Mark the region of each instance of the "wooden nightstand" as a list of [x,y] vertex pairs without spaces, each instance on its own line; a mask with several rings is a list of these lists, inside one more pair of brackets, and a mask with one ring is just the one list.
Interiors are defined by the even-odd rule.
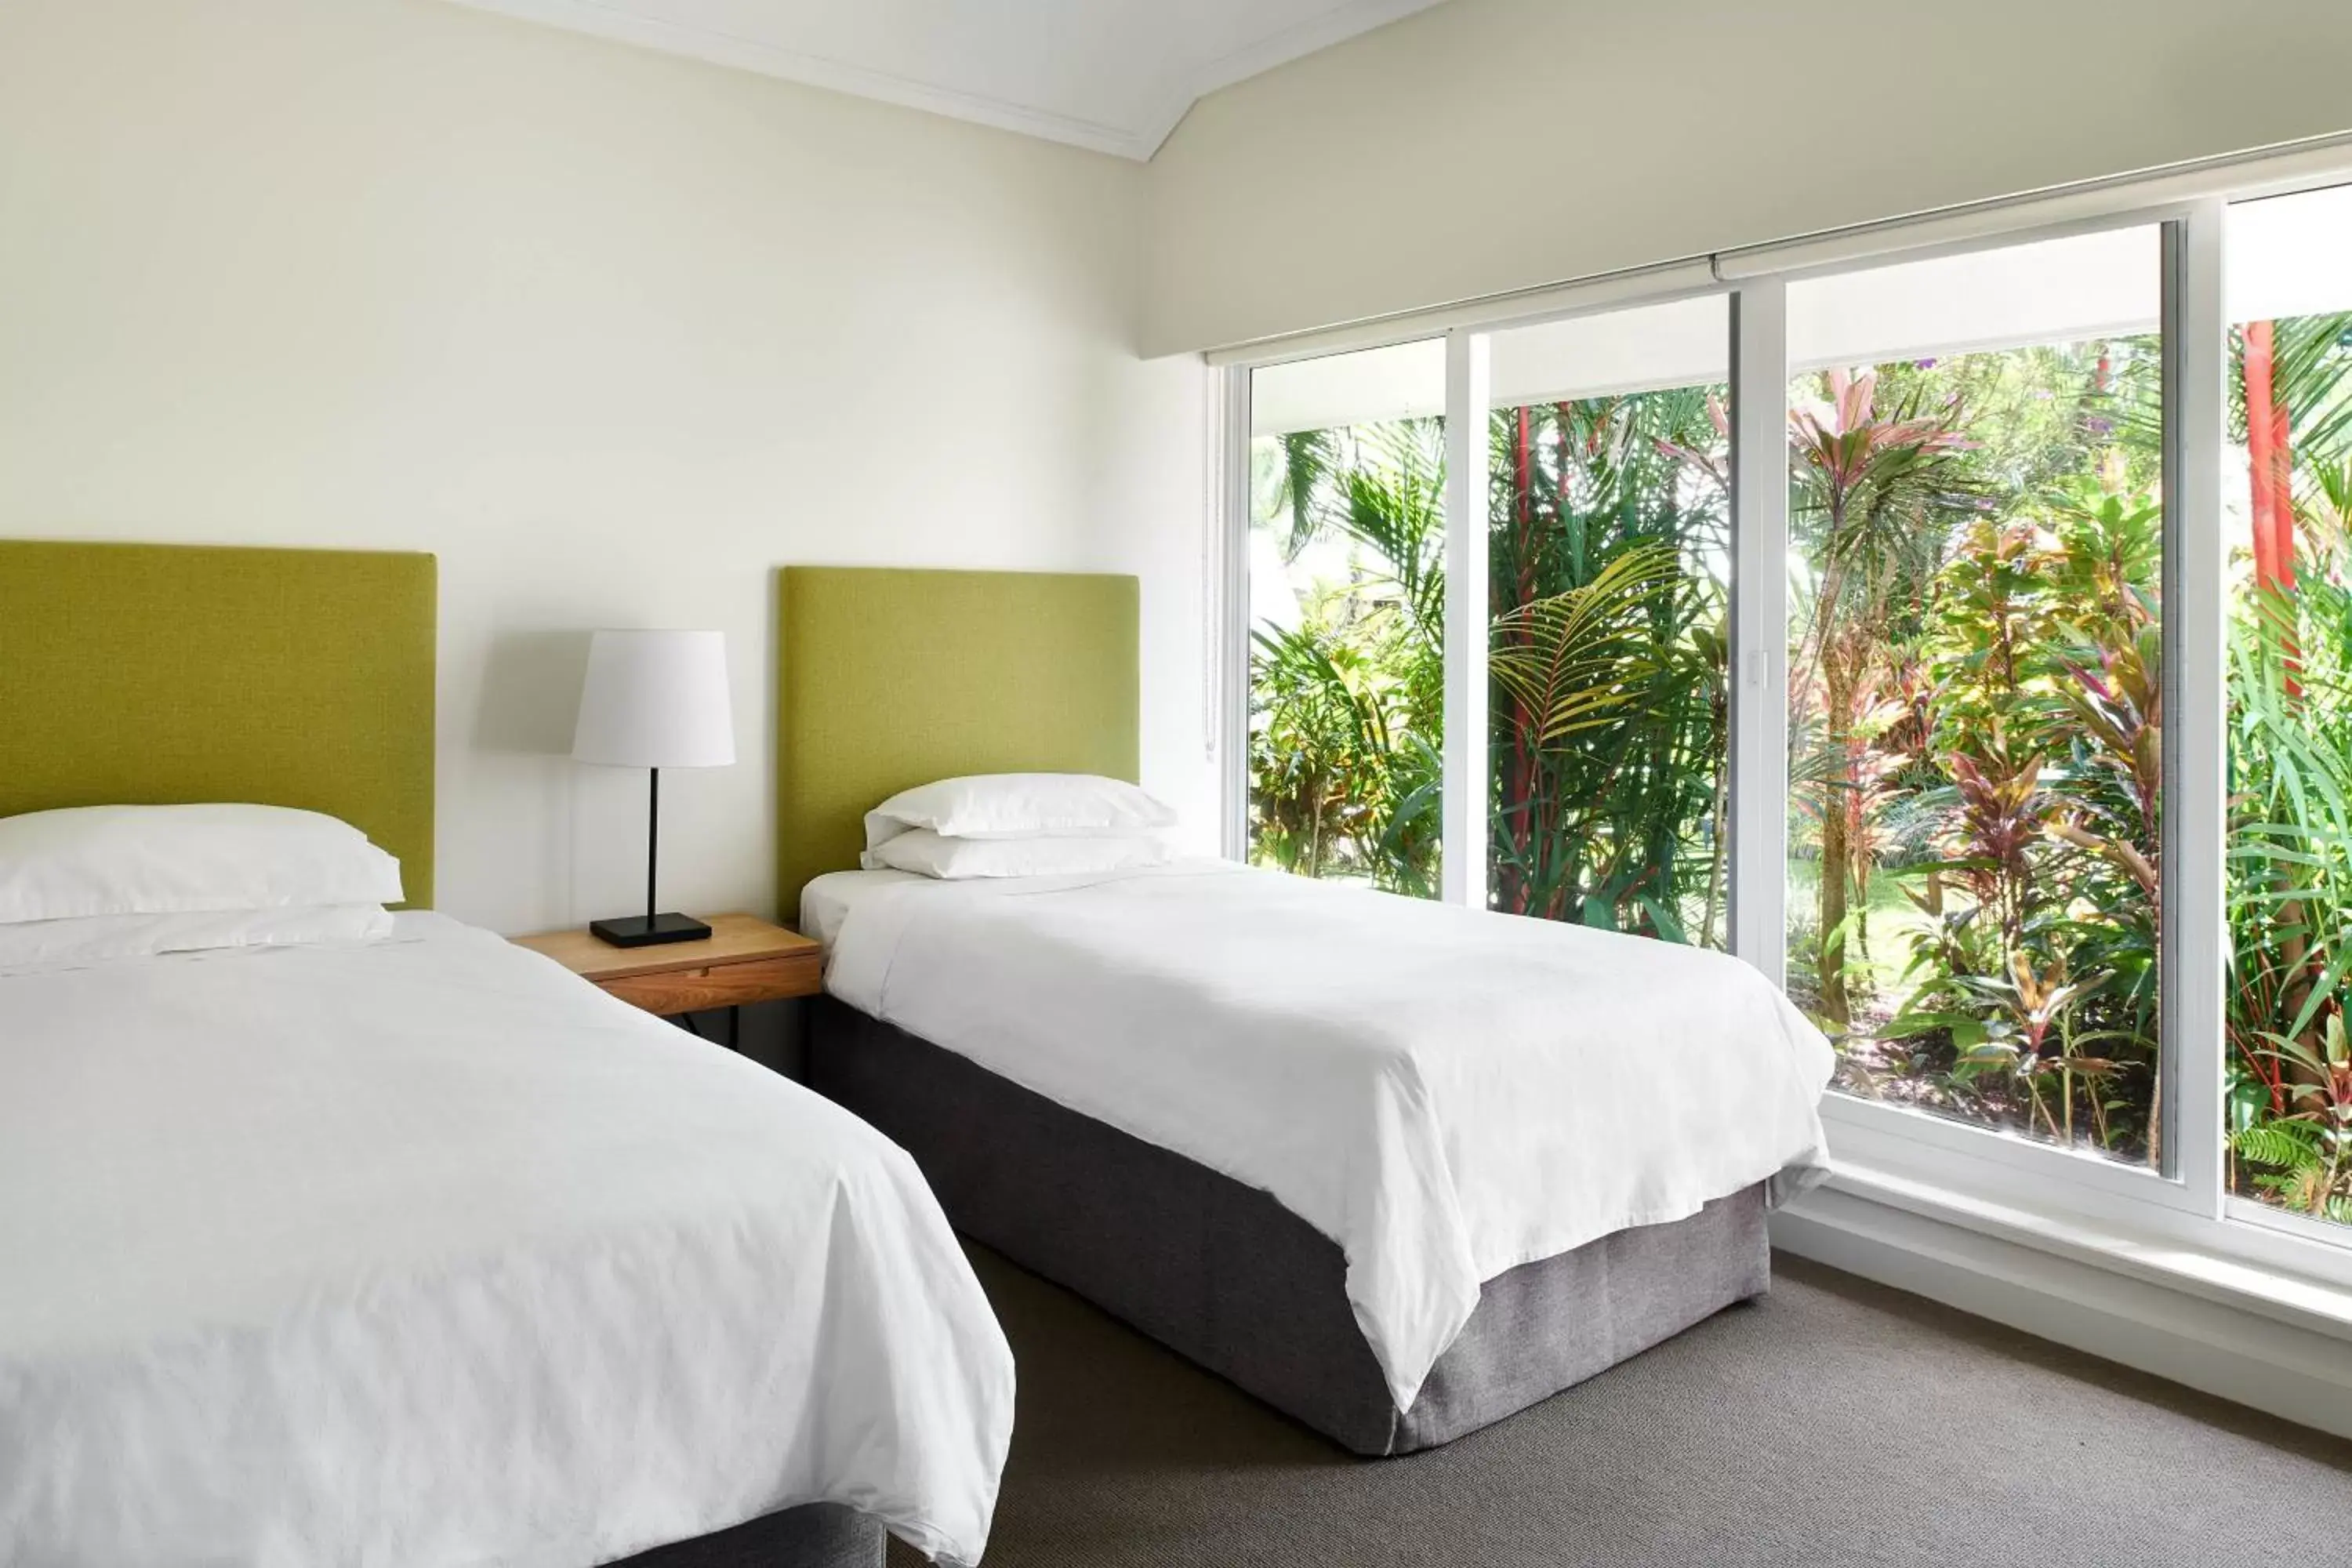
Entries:
[[706,940],[631,949],[612,947],[580,928],[514,938],[516,943],[549,956],[610,994],[656,1015],[675,1018],[689,1013],[724,1007],[730,1011],[730,1045],[735,1044],[736,1009],[746,1004],[807,996],[822,990],[823,951],[819,942],[746,913],[709,917],[713,935]]

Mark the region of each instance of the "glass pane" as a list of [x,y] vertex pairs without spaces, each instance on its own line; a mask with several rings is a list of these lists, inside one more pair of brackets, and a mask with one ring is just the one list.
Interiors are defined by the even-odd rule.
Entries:
[[2160,775],[2161,229],[2150,226],[1899,266],[1791,286],[1790,988],[1839,1044],[1842,1090],[2149,1167],[2161,1157],[2158,963]]
[[2343,1015],[2346,964],[2352,957],[2352,200],[2349,187],[2234,206],[2227,232],[2231,335],[2230,453],[2224,466],[2224,533],[2229,563],[2230,856],[2227,864],[2231,963],[2228,991],[2227,1132],[2231,1190],[2296,1213],[2352,1225],[2352,1067]]
[[1346,879],[1422,898],[1438,896],[1444,652],[1444,346],[1441,339],[1271,367],[1252,374],[1250,604],[1250,859],[1302,875]]
[[1727,620],[1729,580],[1728,300],[1717,297],[1517,330],[1493,337],[1489,533],[1492,624],[1490,903],[1496,909],[1719,948],[1728,942]]

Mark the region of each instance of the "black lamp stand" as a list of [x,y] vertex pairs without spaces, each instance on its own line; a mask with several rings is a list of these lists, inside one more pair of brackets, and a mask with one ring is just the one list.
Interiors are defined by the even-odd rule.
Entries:
[[590,922],[590,932],[611,946],[630,948],[706,939],[712,934],[709,924],[676,911],[656,913],[659,800],[658,783],[659,768],[649,769],[649,811],[646,914]]

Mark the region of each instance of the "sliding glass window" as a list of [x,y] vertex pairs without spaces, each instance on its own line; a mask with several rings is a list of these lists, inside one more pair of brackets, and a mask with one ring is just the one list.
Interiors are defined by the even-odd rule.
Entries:
[[2352,1049],[2347,1049],[2343,998],[2352,955],[2352,186],[2239,205],[2228,215],[2228,300],[2231,324],[2222,529],[2228,560],[2229,855],[2226,1092],[2227,1178],[2232,1192],[2293,1214],[2352,1225]]
[[1439,889],[1444,637],[1445,349],[1442,339],[1264,367],[1250,374],[1247,775],[1249,859],[1301,875],[1347,879],[1412,896],[1436,897]]
[[1496,910],[1721,948],[1728,930],[1727,619],[1730,576],[1728,300],[1718,296],[1526,327],[1492,335],[1488,421],[1491,790],[1489,904]]
[[[1247,469],[1228,472],[1235,647],[1247,643],[1245,769],[1232,758],[1235,833],[1258,864],[1600,930],[1728,949],[1773,972],[1838,1050],[1831,1138],[1857,1183],[1874,1173],[2027,1212],[2052,1210],[2265,1266],[2352,1283],[2352,185],[2230,202],[2210,195],[2055,234],[1822,268],[1822,247],[1789,252],[1793,271],[1744,273],[1736,256],[1659,286],[1710,291],[1509,327],[1448,321],[1453,335],[1233,372],[1223,384],[1248,396]],[[1464,567],[1448,643],[1447,561]]]
[[2161,341],[2165,235],[2152,225],[1875,268],[1789,285],[1790,486],[1788,987],[1837,1044],[1844,1092],[2156,1169],[2163,1158],[2159,984],[2164,402]]

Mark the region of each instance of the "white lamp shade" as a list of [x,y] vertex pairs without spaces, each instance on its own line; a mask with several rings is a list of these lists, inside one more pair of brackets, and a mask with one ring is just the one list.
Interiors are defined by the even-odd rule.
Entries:
[[736,760],[723,632],[712,630],[597,630],[593,636],[572,752],[576,761],[598,764],[659,768],[727,766]]

